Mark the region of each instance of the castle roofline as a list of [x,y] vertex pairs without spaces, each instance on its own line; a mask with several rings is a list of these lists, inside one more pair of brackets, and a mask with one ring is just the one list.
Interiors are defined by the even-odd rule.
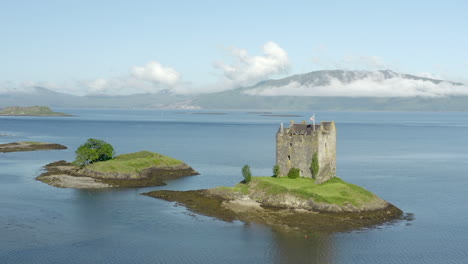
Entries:
[[281,133],[285,132],[284,133],[300,135],[311,135],[316,131],[329,131],[332,127],[334,123],[334,121],[323,121],[319,124],[315,124],[315,131],[314,129],[314,125],[309,123],[292,123],[289,128],[284,128],[281,126],[278,132]]
[[[298,134],[311,135],[314,131],[314,129],[313,124],[293,124],[289,127],[289,131],[287,131],[291,134]],[[320,130],[321,126],[316,124],[315,126],[315,130]]]

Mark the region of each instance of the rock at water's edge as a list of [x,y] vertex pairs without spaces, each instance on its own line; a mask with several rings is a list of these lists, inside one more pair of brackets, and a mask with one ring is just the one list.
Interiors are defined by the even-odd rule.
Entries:
[[12,142],[14,143],[0,144],[0,153],[13,152],[31,151],[48,150],[52,150],[67,149],[67,147],[63,145],[59,144],[52,143],[34,142]]

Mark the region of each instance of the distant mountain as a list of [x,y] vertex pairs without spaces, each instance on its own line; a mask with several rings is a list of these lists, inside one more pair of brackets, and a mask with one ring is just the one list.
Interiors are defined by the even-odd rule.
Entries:
[[191,109],[199,107],[191,105],[192,97],[183,95],[173,95],[164,91],[156,94],[139,94],[124,96],[100,95],[95,95],[79,96],[63,93],[56,92],[42,87],[35,87],[27,92],[9,92],[0,95],[0,107],[15,106],[23,106],[42,105],[51,107],[104,108],[140,108],[163,109]]
[[293,82],[295,82],[301,85],[322,86],[330,84],[331,80],[337,80],[343,83],[351,83],[355,81],[368,78],[376,81],[397,78],[409,80],[414,80],[427,81],[435,84],[439,84],[445,82],[455,85],[464,85],[459,83],[441,80],[423,77],[407,74],[403,74],[397,73],[391,70],[367,71],[358,71],[336,70],[323,70],[321,71],[316,71],[308,73],[295,75],[281,79],[275,80],[269,80],[263,81],[251,87],[243,88],[246,90],[269,86],[274,86],[278,87],[287,85]]
[[[8,92],[0,95],[0,107],[43,105],[51,107],[120,108],[179,109],[195,109],[202,108],[206,109],[279,110],[305,110],[380,111],[468,111],[468,88],[461,83],[397,73],[391,70],[373,71],[361,71],[327,70],[295,75],[277,80],[266,80],[252,86],[214,93],[195,95],[178,95],[165,91],[154,94],[139,94],[124,96],[98,95],[77,96],[53,91],[42,87],[36,87],[28,92]],[[397,96],[389,96],[384,94],[368,96],[382,91],[392,94],[394,89],[402,93]],[[361,95],[368,90],[368,95]]]
[[3,93],[0,96],[0,107],[17,106],[31,106],[35,105],[56,106],[62,106],[75,105],[79,104],[80,98],[76,96],[68,94],[56,92],[42,87],[35,87],[30,90],[26,91],[15,91]]
[[[390,70],[372,71],[325,70],[296,75],[276,80],[269,80],[263,81],[253,86],[199,96],[194,100],[194,104],[207,108],[220,109],[257,109],[272,110],[276,109],[289,110],[330,110],[381,111],[468,111],[468,89],[460,83],[428,78],[407,74],[401,74]],[[319,93],[326,93],[326,89],[332,89],[332,85],[338,84],[345,93],[347,88],[361,84],[371,84],[375,86],[391,83],[398,86],[397,81],[405,85],[412,82],[418,85],[417,89],[424,91],[424,85],[435,87],[443,85],[466,90],[466,95],[428,96],[395,96],[391,97],[379,96],[326,96],[320,95],[314,96],[314,88],[320,87]],[[288,95],[288,89],[292,90],[298,87],[305,95]],[[276,95],[271,91],[278,92],[281,95]]]

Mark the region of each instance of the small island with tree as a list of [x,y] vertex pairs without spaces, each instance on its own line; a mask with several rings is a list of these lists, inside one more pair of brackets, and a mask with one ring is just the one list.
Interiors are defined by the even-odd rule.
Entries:
[[2,109],[0,109],[0,116],[74,116],[69,114],[68,114],[60,112],[56,112],[52,111],[49,107],[45,106],[36,106],[26,107],[14,106],[12,107],[6,107]]
[[165,185],[164,181],[181,177],[195,175],[199,175],[196,171],[184,162],[161,154],[148,151],[142,151],[133,153],[123,154],[115,156],[115,152],[112,145],[102,140],[90,138],[82,145],[77,148],[76,153],[76,158],[74,162],[59,161],[48,164],[44,167],[46,171],[36,178],[36,179],[53,186],[67,188],[97,188],[120,187],[137,187],[158,186]]

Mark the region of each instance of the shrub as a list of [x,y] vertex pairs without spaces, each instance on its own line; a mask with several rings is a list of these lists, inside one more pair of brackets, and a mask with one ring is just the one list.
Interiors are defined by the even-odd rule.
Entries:
[[251,181],[252,176],[251,171],[249,165],[244,165],[242,169],[242,174],[244,178],[244,183],[247,183]]
[[111,144],[99,139],[89,138],[85,143],[78,147],[76,151],[75,150],[76,155],[76,159],[75,159],[74,163],[81,165],[85,165],[100,161],[104,161],[109,160],[113,158],[115,154],[114,149]]
[[300,170],[297,168],[291,168],[289,171],[287,176],[289,177],[287,178],[295,179],[299,177],[300,177]]
[[316,151],[313,155],[310,167],[311,173],[314,178],[316,177],[319,171],[319,163],[318,154]]
[[279,177],[280,167],[277,165],[276,164],[273,168],[273,177]]

